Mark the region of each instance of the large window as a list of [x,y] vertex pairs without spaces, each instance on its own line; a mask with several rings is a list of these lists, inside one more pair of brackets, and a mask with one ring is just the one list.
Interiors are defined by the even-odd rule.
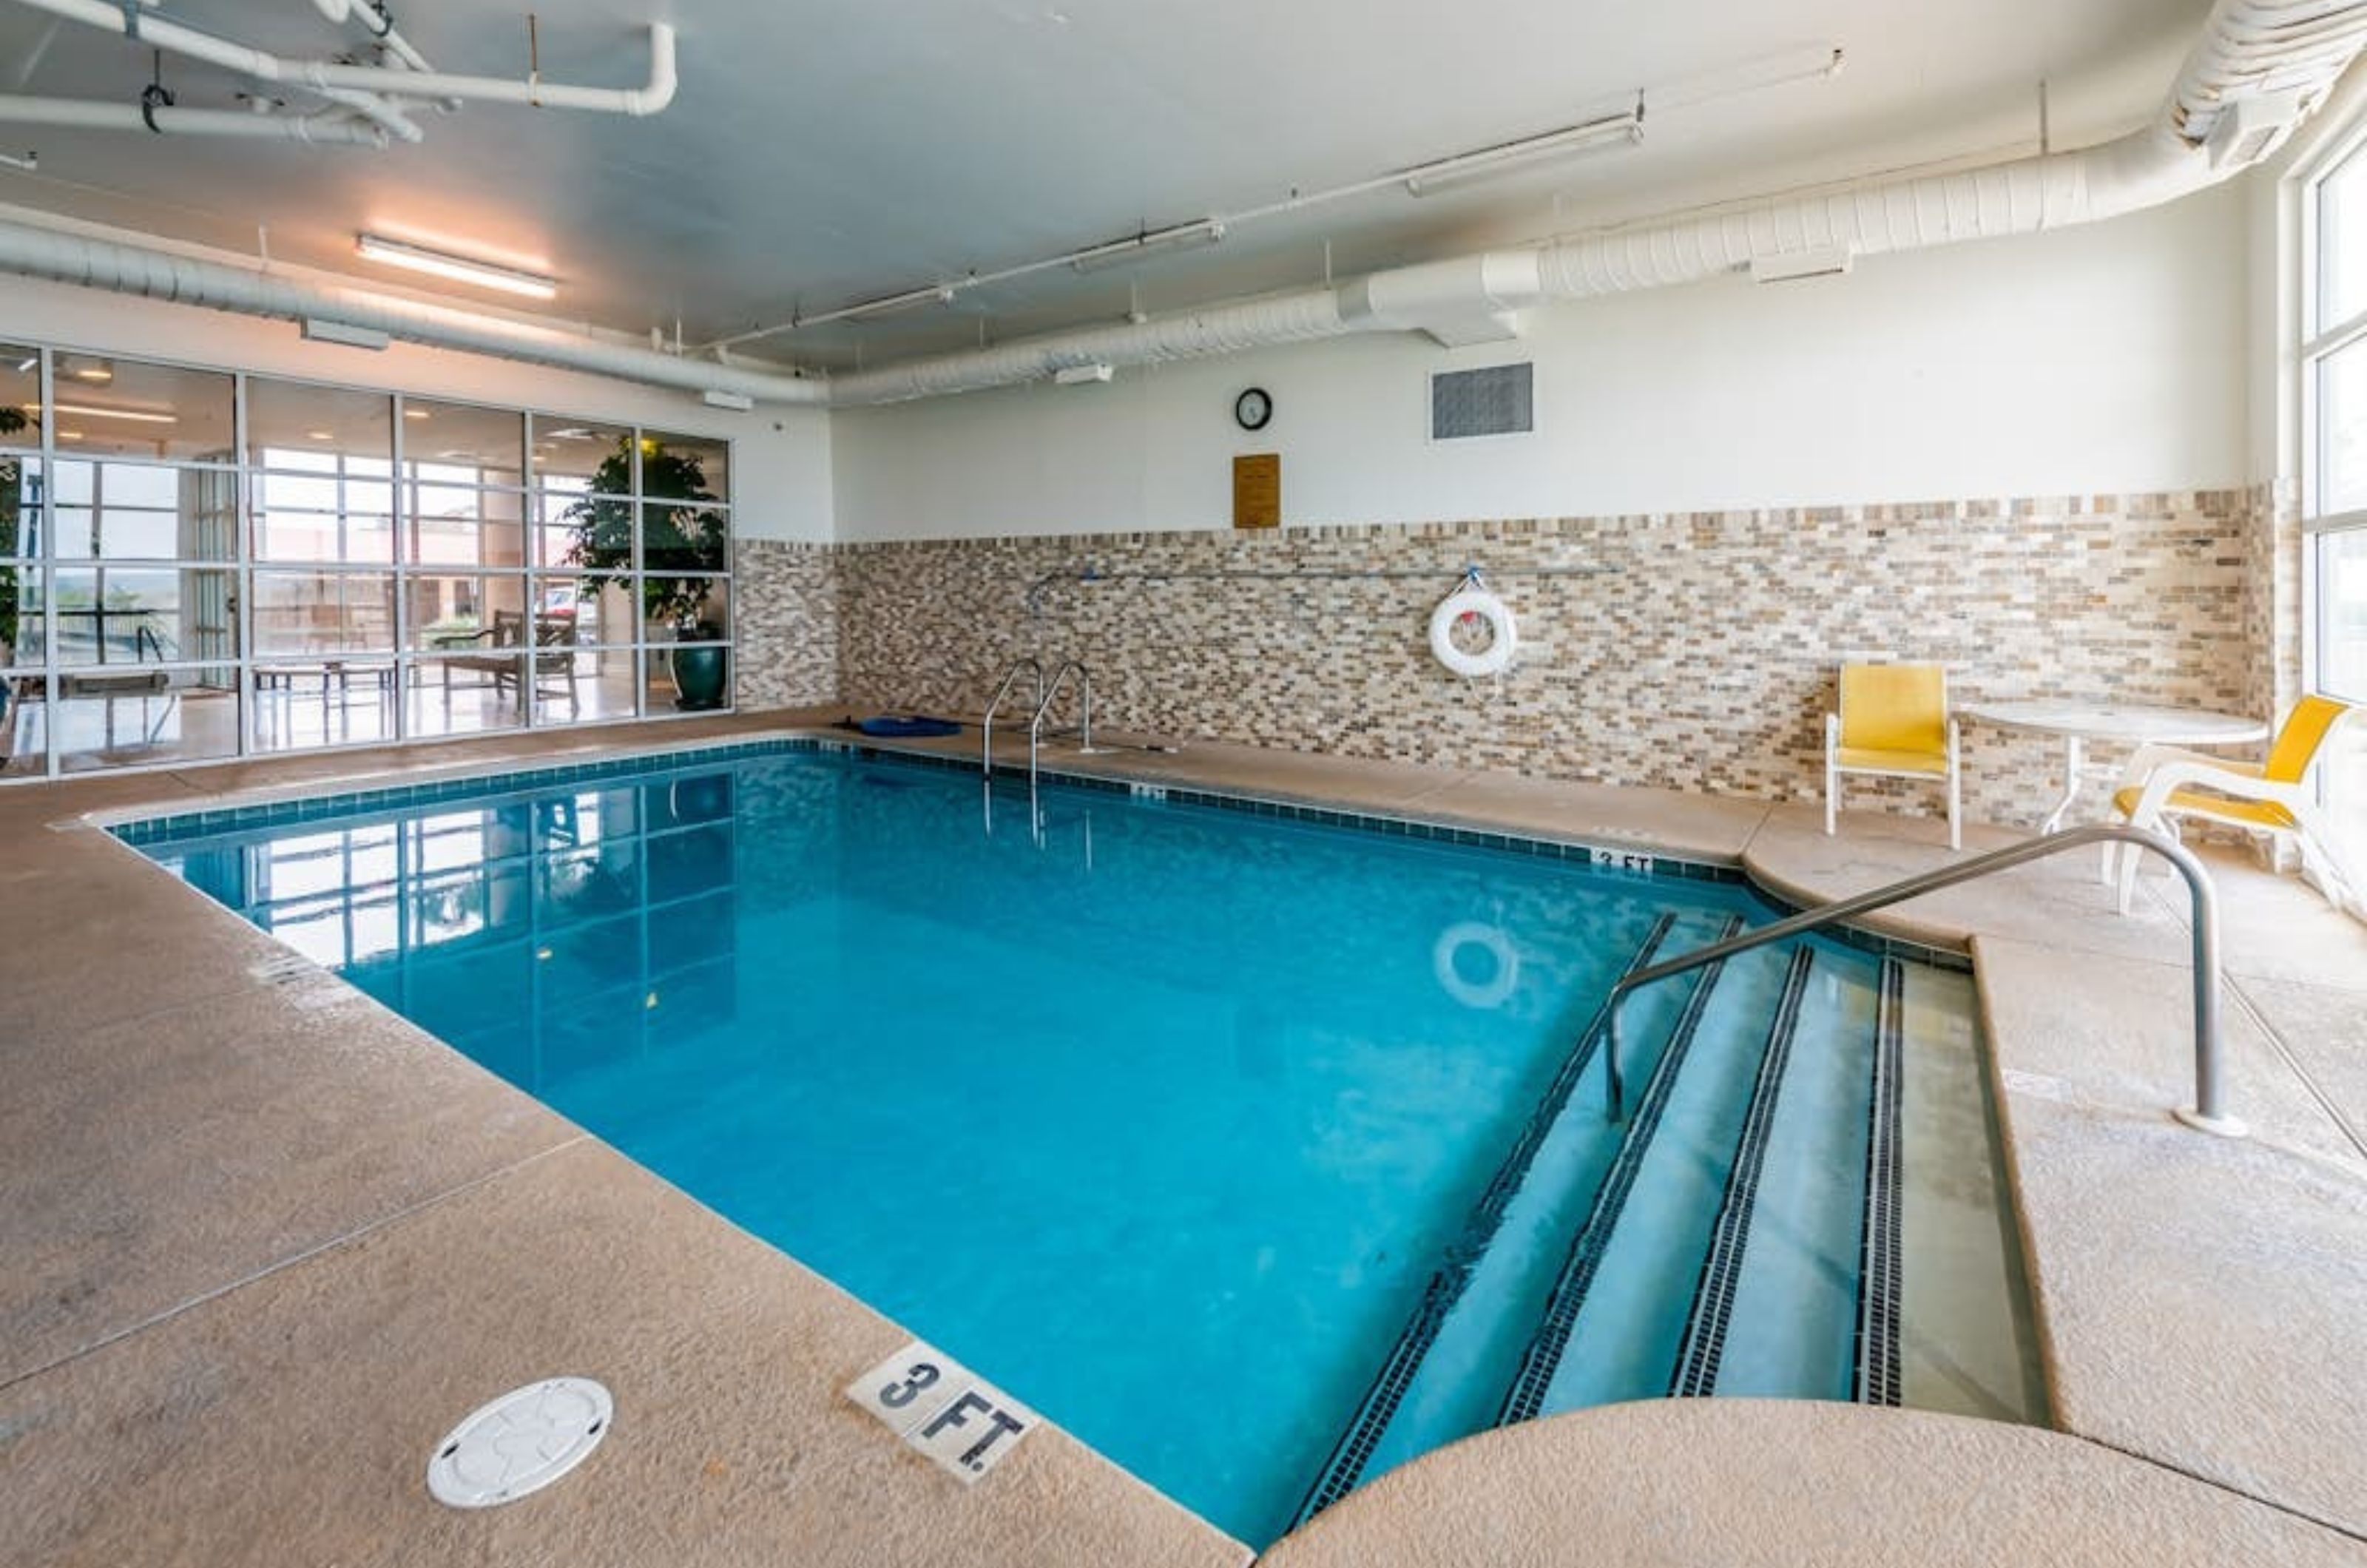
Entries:
[[[2308,207],[2310,280],[2305,291],[2304,362],[2308,461],[2303,477],[2307,671],[2312,687],[2352,702],[2367,703],[2367,142],[2350,150],[2316,181]],[[2353,722],[2340,738],[2324,770],[2324,788],[2354,855],[2367,852],[2367,724]]]
[[147,363],[43,347],[0,344],[0,776],[23,776],[651,716],[728,704],[730,591],[730,454],[724,442],[629,426]]

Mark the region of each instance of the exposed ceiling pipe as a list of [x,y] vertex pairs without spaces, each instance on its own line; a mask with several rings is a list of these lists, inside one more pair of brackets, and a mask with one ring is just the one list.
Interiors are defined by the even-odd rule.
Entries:
[[[2308,114],[2367,41],[2367,0],[2219,0],[2160,114],[2141,130],[2086,151],[2029,157],[1980,170],[1865,183],[1826,194],[1758,201],[1717,213],[1389,271],[1341,285],[1198,310],[1159,321],[1075,331],[821,380],[689,358],[562,331],[289,280],[234,266],[0,221],[0,270],[266,317],[333,321],[403,339],[701,392],[719,390],[778,403],[851,405],[926,397],[1039,379],[1081,364],[1143,365],[1372,331],[1422,330],[1454,342],[1456,334],[1500,333],[1515,312],[1539,303],[1686,282],[1804,253],[1850,257],[2095,221],[2164,203],[2225,178],[2263,158]],[[2255,121],[2230,158],[2211,155],[2229,116]],[[446,79],[406,76],[423,92]],[[51,8],[86,0],[38,0]]]
[[[2112,141],[2071,152],[2035,155],[1982,169],[1864,183],[1823,195],[1771,198],[1698,218],[1654,222],[1521,250],[1489,253],[1382,273],[1293,299],[1288,334],[1258,341],[1283,342],[1369,331],[1421,330],[1448,344],[1507,335],[1519,311],[1539,304],[1691,282],[1806,252],[1851,257],[2087,223],[2160,205],[2224,179],[2263,159],[2311,112],[2367,41],[2367,0],[2217,0],[2160,111],[2146,127]],[[957,353],[833,378],[830,401],[840,406],[923,398],[1046,378],[1071,363],[1147,364],[1256,344],[1211,341],[1197,324],[1209,317],[1251,322],[1261,308],[1253,302],[1128,328],[1059,333],[981,353]],[[2266,117],[2233,158],[2214,159],[2203,146],[2230,110]]]
[[383,50],[407,70],[419,73],[432,73],[434,69],[425,57],[395,29],[391,16],[381,5],[348,0],[313,0],[316,7],[331,24],[343,26],[351,18]]
[[140,105],[0,95],[0,122],[122,130],[152,130],[165,134],[289,140],[317,144],[352,144],[383,148],[391,139],[380,127],[345,115],[294,116],[276,112],[198,109],[162,106],[144,111]]
[[212,63],[257,81],[310,87],[327,96],[329,88],[427,97],[493,101],[647,117],[663,110],[676,91],[674,31],[669,24],[656,23],[649,27],[651,60],[647,85],[639,88],[607,89],[544,83],[532,76],[523,80],[450,74],[400,67],[348,65],[329,62],[288,60],[105,0],[19,0],[20,4],[147,43],[160,49]]

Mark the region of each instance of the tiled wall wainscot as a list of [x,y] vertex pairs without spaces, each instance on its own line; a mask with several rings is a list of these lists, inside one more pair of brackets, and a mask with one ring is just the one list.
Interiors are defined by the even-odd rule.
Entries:
[[[1949,664],[1959,700],[2064,694],[2252,712],[2261,690],[2263,607],[2253,598],[2260,497],[2234,491],[1564,519],[913,542],[838,549],[839,695],[852,706],[975,713],[1017,655],[1084,659],[1093,671],[1098,723],[1156,733],[1575,779],[1806,798],[1820,788],[1821,725],[1842,660],[1932,660]],[[1503,675],[1466,681],[1432,659],[1426,635],[1432,608],[1474,562],[1519,617],[1520,654]],[[2029,821],[2051,800],[2060,750],[2047,740],[1971,726],[1965,739],[1968,805],[1974,816]],[[1902,804],[1936,803],[1936,792],[1901,789]]]
[[839,695],[839,644],[838,564],[835,551],[829,546],[742,539],[736,547],[738,659],[735,678],[736,703],[742,708],[783,707],[831,702]]

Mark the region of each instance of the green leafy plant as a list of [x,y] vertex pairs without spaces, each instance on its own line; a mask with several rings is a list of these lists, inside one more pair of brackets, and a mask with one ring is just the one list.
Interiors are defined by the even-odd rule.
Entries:
[[[0,456],[0,558],[15,558],[20,555],[22,458]],[[12,660],[19,626],[20,604],[20,574],[13,569],[0,569],[0,664]],[[33,422],[21,407],[0,405],[0,435],[16,434],[29,427]]]
[[[712,574],[723,567],[728,531],[727,518],[711,504],[719,499],[708,489],[700,458],[644,437],[640,449],[644,571],[641,587],[645,622],[687,631],[701,626]],[[622,498],[632,491],[632,438],[625,436],[592,474],[592,494],[572,504],[562,516],[575,530],[566,558],[585,570],[587,586],[594,591],[629,580],[632,558],[633,503]],[[716,635],[710,626],[697,635]]]

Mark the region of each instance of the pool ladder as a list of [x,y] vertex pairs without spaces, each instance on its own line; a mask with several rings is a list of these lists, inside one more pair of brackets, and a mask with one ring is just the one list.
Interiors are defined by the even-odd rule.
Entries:
[[1031,673],[1035,676],[1036,700],[1029,727],[1028,779],[1031,792],[1036,784],[1040,746],[1049,711],[1072,673],[1078,681],[1081,698],[1080,751],[1093,754],[1093,692],[1090,670],[1081,660],[1068,660],[1047,681],[1040,663],[1033,657],[1022,657],[1008,669],[987,708],[982,727],[981,771],[990,780],[993,773],[992,744],[994,720],[1023,674]]

